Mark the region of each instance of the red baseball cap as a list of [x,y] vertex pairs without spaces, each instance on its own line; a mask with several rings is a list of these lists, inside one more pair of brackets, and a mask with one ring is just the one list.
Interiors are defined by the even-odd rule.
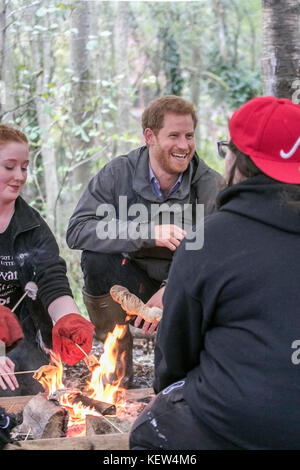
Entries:
[[232,116],[229,122],[229,132],[232,141],[239,150],[248,155],[260,170],[272,178],[278,181],[295,184],[300,184],[300,106],[294,103],[288,99],[269,96],[253,98],[237,110]]

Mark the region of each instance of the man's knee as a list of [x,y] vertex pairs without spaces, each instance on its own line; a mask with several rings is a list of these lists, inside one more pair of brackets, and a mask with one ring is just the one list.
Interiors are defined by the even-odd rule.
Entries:
[[117,255],[104,253],[99,253],[88,251],[83,251],[81,261],[81,265],[84,275],[92,277],[93,276],[104,276],[107,272],[112,266],[112,262]]
[[84,251],[81,260],[81,266],[83,273],[85,290],[88,294],[98,296],[107,294],[111,286],[115,283],[119,276],[119,271],[121,266],[122,258],[122,254],[115,254],[97,253],[89,251]]

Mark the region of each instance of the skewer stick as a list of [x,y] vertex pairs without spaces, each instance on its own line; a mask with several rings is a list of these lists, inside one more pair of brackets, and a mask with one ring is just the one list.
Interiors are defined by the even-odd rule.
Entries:
[[15,306],[11,309],[13,313],[19,305],[27,295],[33,300],[37,299],[36,298],[37,293],[38,289],[37,285],[32,281],[29,281],[25,286],[25,292],[15,305]]
[[20,371],[8,373],[0,373],[0,376],[2,376],[15,375],[19,374],[19,375],[23,374],[27,374],[31,373],[31,374],[36,372],[36,370],[31,370],[29,371]]
[[15,306],[11,309],[13,313],[15,310],[25,297],[27,296],[28,292],[27,290],[23,295],[18,301],[15,305]]
[[74,343],[77,347],[85,356],[86,357],[88,358],[89,357],[87,353],[75,342]]
[[102,418],[117,430],[118,432],[123,433],[125,432],[123,431],[117,426],[108,419],[103,415],[102,414]]
[[[82,347],[78,345],[75,341],[71,340],[75,345],[85,356],[87,358],[89,357],[87,353],[81,348]],[[52,320],[54,325],[58,322],[54,320],[53,320]]]

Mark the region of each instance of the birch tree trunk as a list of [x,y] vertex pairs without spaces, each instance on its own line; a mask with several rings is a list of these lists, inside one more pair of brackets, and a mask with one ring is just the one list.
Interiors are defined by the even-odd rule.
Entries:
[[[75,126],[81,126],[88,117],[87,105],[89,100],[89,57],[87,45],[89,39],[91,15],[90,10],[92,2],[83,1],[73,1],[75,8],[72,14],[71,21],[71,26],[74,31],[71,35],[70,43],[71,61],[71,67],[73,71],[72,94],[72,113]],[[74,169],[72,180],[74,185],[73,194],[73,198],[76,202],[87,185],[90,178],[90,163],[84,163]],[[73,147],[75,154],[79,152],[83,152],[89,148],[93,143],[87,142],[82,138],[82,134],[73,137]],[[101,67],[100,62],[96,66]]]
[[225,10],[223,2],[223,0],[213,0],[213,7],[218,23],[218,30],[219,46],[220,56],[222,64],[225,64],[227,60],[227,47],[226,24],[226,19]]
[[[128,132],[130,115],[130,84],[129,77],[128,54],[129,22],[130,16],[128,2],[117,2],[117,8],[114,32],[115,71],[118,81],[117,91],[118,95],[117,101],[116,132],[119,137],[120,138],[124,132]],[[130,148],[130,144],[119,140],[115,150],[122,153],[128,151]]]
[[7,4],[6,0],[2,0],[0,3],[0,113],[1,115],[5,107],[6,101],[6,95],[4,71],[5,54],[6,42],[6,16]]
[[[191,101],[197,113],[199,109],[200,95],[200,87],[201,65],[201,47],[199,43],[193,44],[192,53],[192,64],[193,68],[191,72],[190,80],[191,88]],[[200,124],[199,113],[198,115],[198,124],[195,133],[195,137],[196,149],[200,152],[201,143],[200,128]]]
[[300,78],[300,5],[298,1],[292,0],[263,0],[262,5],[263,9],[262,13],[263,27],[262,67],[263,89],[265,95],[271,95],[279,97],[292,98],[295,86],[295,81]]
[[[52,42],[50,34],[31,35],[31,45],[33,69],[36,76],[36,92],[37,96],[36,103],[37,117],[40,130],[40,136],[42,144],[41,155],[42,153],[44,180],[47,210],[46,217],[47,222],[53,231],[57,233],[58,227],[58,223],[57,219],[58,211],[57,203],[58,191],[58,183],[56,165],[55,150],[51,133],[52,120],[50,114],[45,108],[45,98],[42,96],[48,92],[48,85],[51,80],[52,59],[54,55],[52,49]],[[50,19],[48,13],[39,20],[45,28],[49,31]],[[34,6],[32,9],[33,17],[32,15],[33,26],[35,21],[35,14],[38,6]]]

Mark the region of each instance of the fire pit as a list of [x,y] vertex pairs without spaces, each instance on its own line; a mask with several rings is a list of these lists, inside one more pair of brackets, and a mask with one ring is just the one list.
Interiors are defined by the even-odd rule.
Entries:
[[[77,441],[76,446],[80,445],[89,446],[110,450],[112,444],[114,449],[128,449],[128,436],[131,425],[149,402],[153,393],[153,389],[124,390],[121,385],[125,370],[125,364],[121,364],[116,371],[116,360],[118,349],[118,341],[124,333],[124,326],[117,325],[112,333],[108,334],[104,344],[104,351],[99,360],[94,356],[90,356],[85,359],[86,364],[90,372],[90,377],[87,381],[83,390],[65,386],[63,382],[63,366],[59,358],[52,355],[50,364],[42,367],[35,373],[34,378],[42,384],[46,393],[29,397],[23,411],[23,423],[13,430],[12,437],[19,440],[16,444],[6,446],[6,448],[60,448],[72,448],[74,439]],[[0,406],[4,407],[7,412],[12,412],[3,401],[16,405],[19,399],[26,397],[14,397],[14,399],[0,399]],[[48,444],[56,447],[47,447],[47,440],[53,441]]]

